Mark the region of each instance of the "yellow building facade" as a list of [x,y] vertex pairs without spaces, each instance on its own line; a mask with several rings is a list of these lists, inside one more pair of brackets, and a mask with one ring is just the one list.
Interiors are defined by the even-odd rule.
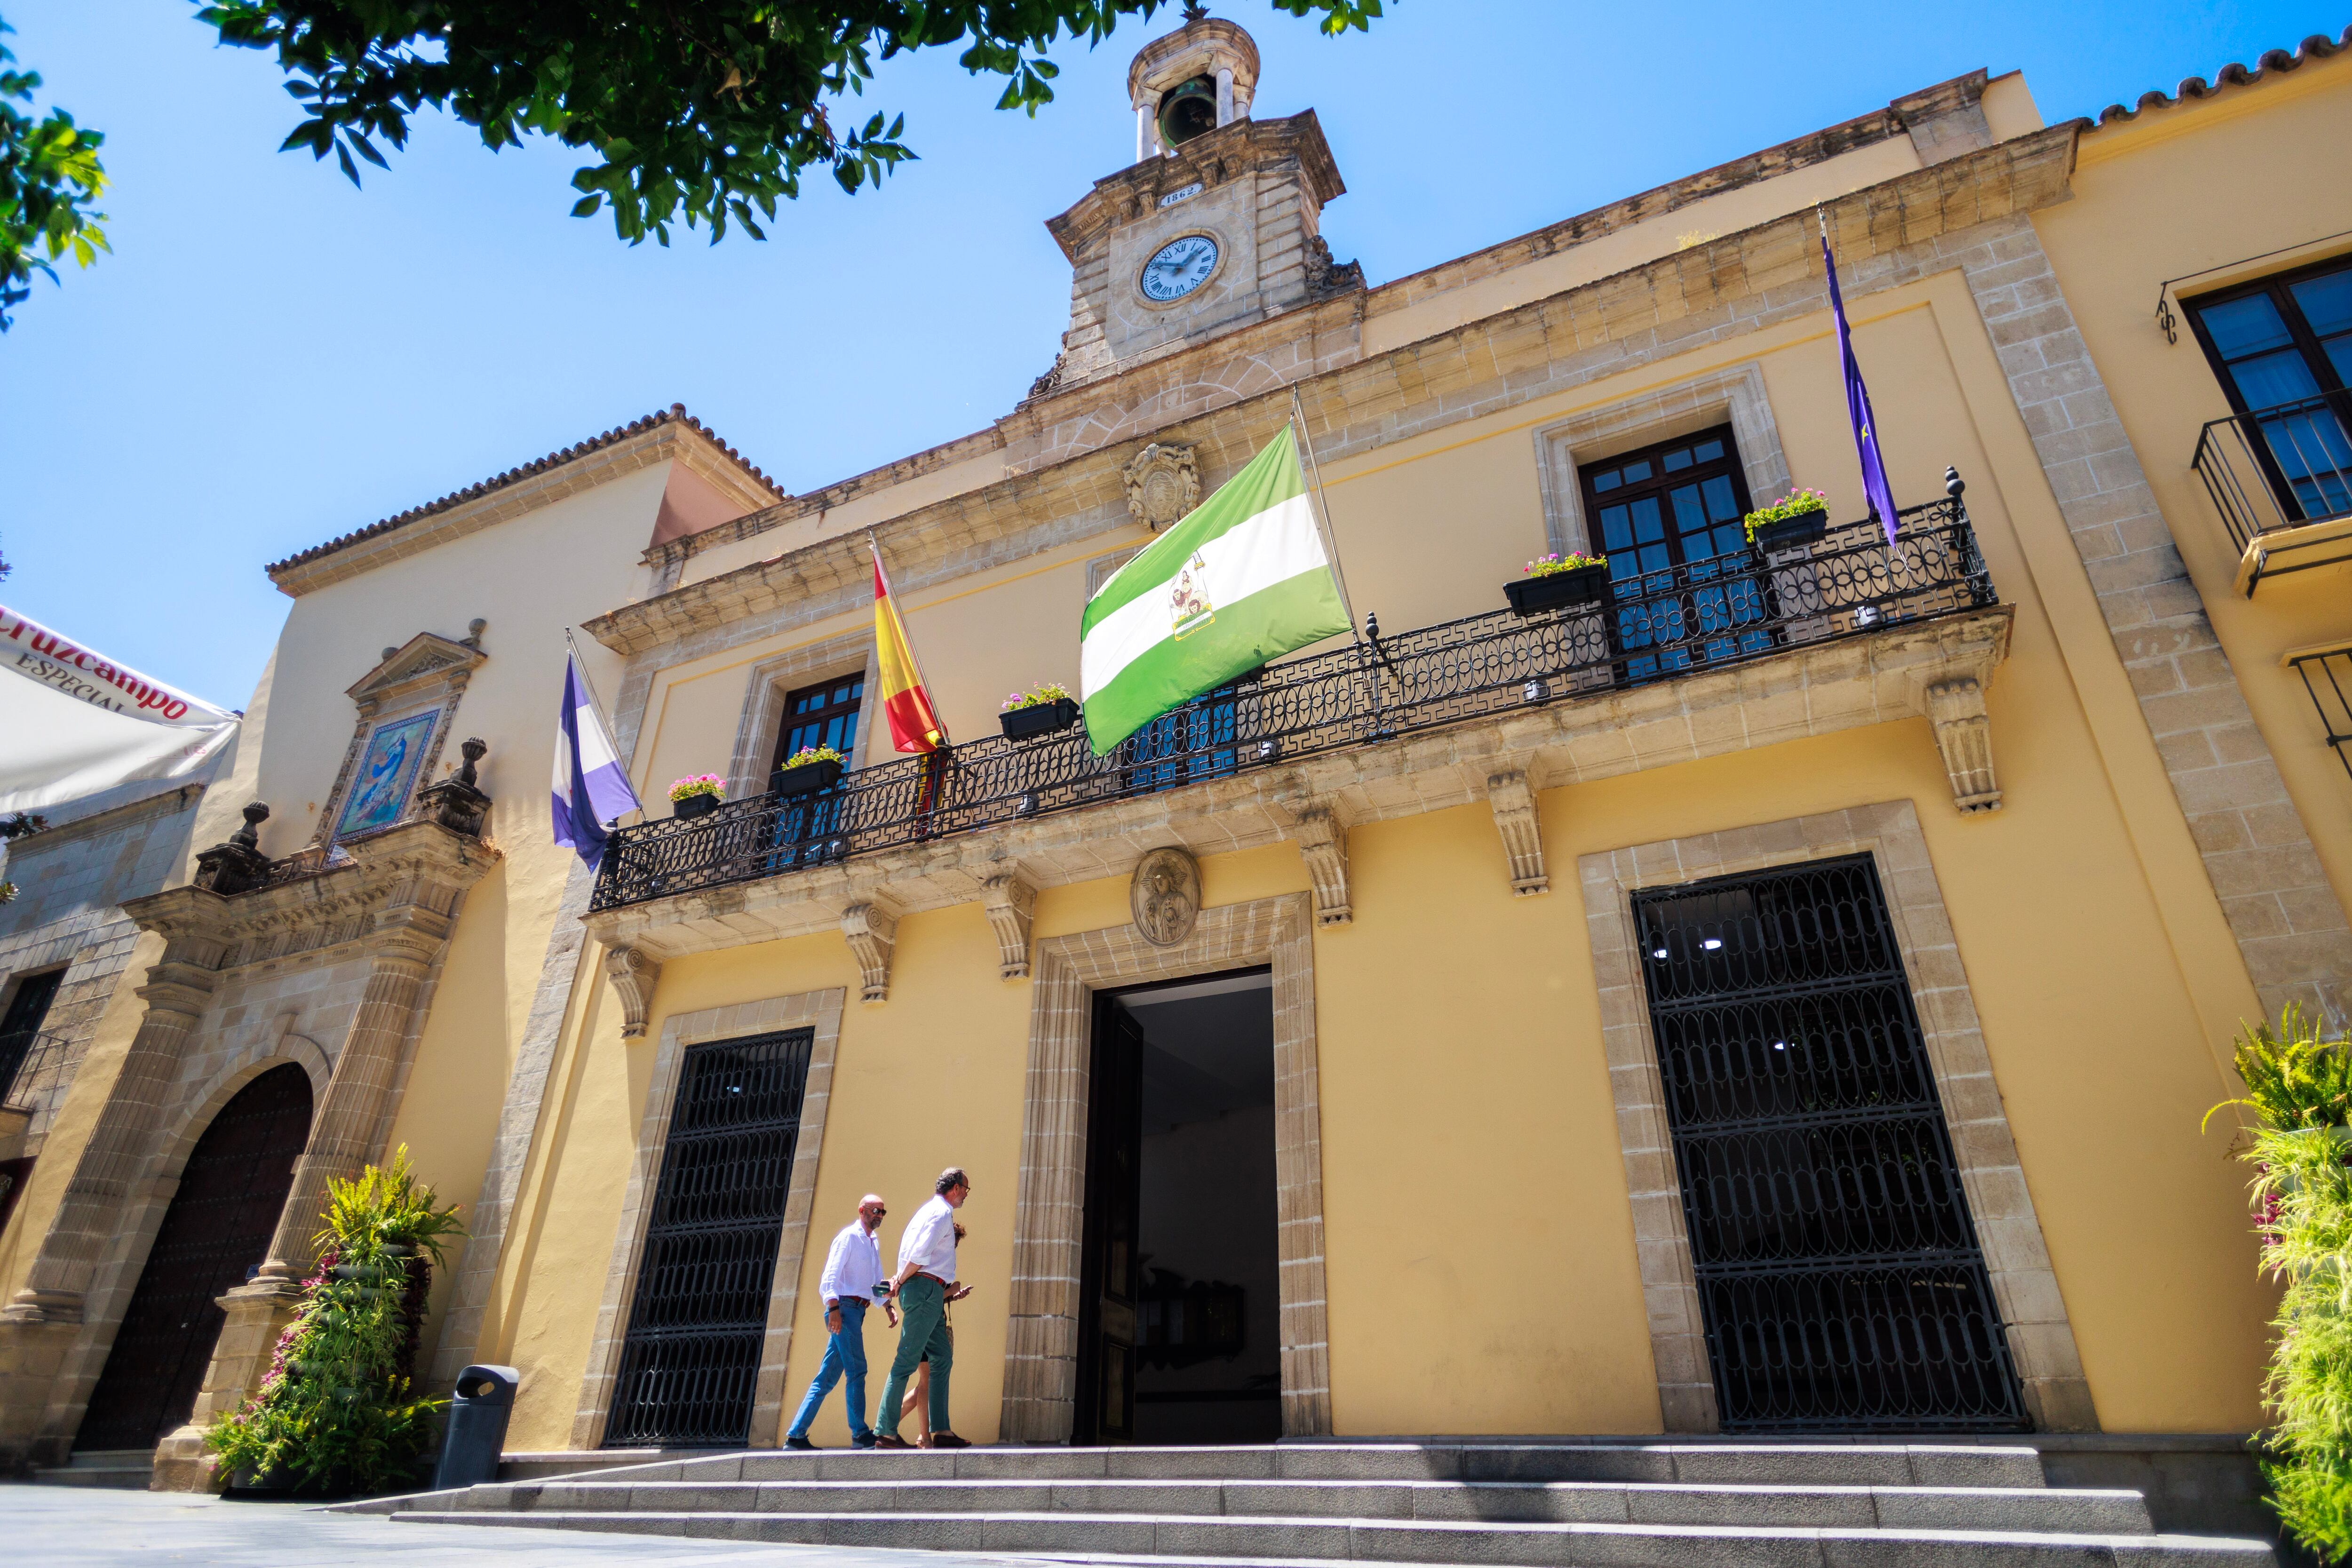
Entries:
[[[1239,27],[1195,20],[1137,57],[1137,158],[1048,224],[1073,266],[1072,321],[1051,371],[992,427],[809,495],[790,495],[677,408],[271,566],[294,606],[232,763],[205,795],[181,884],[124,906],[142,931],[0,1237],[0,1443],[40,1466],[149,1421],[159,1485],[203,1485],[202,1427],[255,1386],[301,1272],[323,1183],[402,1144],[468,1223],[425,1331],[436,1389],[471,1362],[520,1369],[510,1451],[776,1445],[822,1355],[824,1243],[868,1191],[890,1200],[884,1254],[943,1165],[969,1171],[951,1410],[973,1442],[1222,1441],[1328,1435],[1859,1431],[2242,1434],[2256,1426],[2269,1311],[2226,1125],[2231,1037],[2293,1002],[2340,1020],[2352,989],[2352,721],[2325,700],[2352,629],[2343,389],[2352,379],[2352,201],[2326,173],[2352,127],[2352,66],[2326,43],[2102,121],[2044,125],[2021,77],[1964,76],[1815,134],[1377,288],[1320,236],[1343,184],[1312,111],[1277,116]],[[1360,636],[1303,651],[1093,757],[1081,731],[997,734],[1004,689],[1077,678],[1076,620],[1108,574],[1283,432],[1297,410]],[[194,1350],[145,1331],[208,1139],[268,1079],[284,1169]],[[551,839],[544,800],[570,626],[646,812],[591,870]],[[952,748],[901,758],[878,709],[869,551],[879,548]],[[1903,518],[1891,544],[1862,499],[1821,256],[1826,226]],[[1586,598],[1515,615],[1503,587],[1548,551],[1607,558]],[[1750,547],[1738,518],[1798,486],[1829,493],[1820,537]],[[814,795],[780,761],[845,741],[847,770]],[[722,775],[727,805],[673,819],[669,780]]]

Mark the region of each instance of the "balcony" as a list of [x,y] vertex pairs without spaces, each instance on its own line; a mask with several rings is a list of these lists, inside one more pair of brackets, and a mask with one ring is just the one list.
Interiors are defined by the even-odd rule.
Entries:
[[2335,750],[2352,778],[2352,641],[2340,640],[2290,651],[2282,656],[2281,665],[2298,673],[2320,719],[2325,743]]
[[[1068,858],[1070,877],[1087,868],[1080,834],[1043,832],[1055,817],[1090,807],[1112,808],[1087,830],[1101,840],[1123,831],[1171,831],[1123,807],[1199,784],[1216,846],[1263,841],[1244,787],[1255,774],[1289,770],[1299,791],[1364,792],[1422,810],[1490,795],[1490,758],[1583,748],[1546,776],[1587,777],[1882,719],[1926,712],[1934,721],[1962,809],[1996,807],[1980,685],[2006,649],[2007,626],[1956,487],[1953,498],[1903,512],[1895,544],[1869,521],[1838,527],[1810,547],[1761,559],[1745,553],[1619,579],[1607,600],[1525,618],[1501,610],[1279,663],[1156,721],[1103,757],[1093,756],[1082,728],[1018,743],[997,736],[856,771],[814,799],[745,799],[695,820],[660,819],[618,831],[610,842],[592,896],[592,924],[612,942],[667,922],[651,917],[594,920],[596,913],[692,894],[675,919],[709,923],[703,946],[750,931],[743,898],[713,891],[829,868],[827,898],[856,880],[854,862],[996,828]],[[1348,777],[1331,760],[1483,722],[1512,728],[1475,745],[1412,746],[1379,781]],[[936,879],[937,854],[901,854],[884,879]],[[1446,781],[1400,779],[1445,750]],[[1919,628],[1974,615],[1975,623],[1931,637]],[[1692,690],[1722,672],[1703,702]],[[1391,810],[1366,801],[1358,817]]]
[[2335,391],[2209,422],[2203,428],[2192,460],[2242,556],[2234,584],[2241,595],[2251,598],[2262,579],[2352,560],[2352,393]]

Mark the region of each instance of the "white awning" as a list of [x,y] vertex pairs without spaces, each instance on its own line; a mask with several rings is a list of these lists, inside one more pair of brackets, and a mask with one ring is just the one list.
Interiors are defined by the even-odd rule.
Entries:
[[177,778],[194,772],[236,732],[240,718],[112,661],[4,606],[0,606],[0,811],[30,811],[135,781]]

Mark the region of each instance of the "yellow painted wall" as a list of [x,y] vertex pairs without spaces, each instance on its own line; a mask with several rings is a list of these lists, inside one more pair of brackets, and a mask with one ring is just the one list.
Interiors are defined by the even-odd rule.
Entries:
[[[2230,414],[2227,399],[2178,301],[2352,252],[2352,184],[2344,179],[2342,151],[2352,140],[2352,58],[2316,59],[2210,100],[2143,111],[2136,121],[2103,127],[2082,137],[2073,200],[2035,214],[2033,222],[2191,576],[2339,900],[2352,907],[2352,788],[2297,675],[2278,664],[2283,652],[2352,635],[2352,564],[2264,579],[2250,602],[2232,591],[2239,554],[2191,463],[2202,425]],[[2179,342],[2168,344],[2152,316],[2161,283],[2199,271],[2171,289]]]
[[[1854,321],[1903,505],[1938,497],[1944,464],[1957,465],[1996,585],[2018,612],[2011,655],[1990,697],[2007,811],[1962,819],[1924,721],[1895,724],[1548,792],[1541,800],[1556,891],[1545,900],[1511,900],[1490,817],[1477,807],[1359,827],[1350,837],[1356,923],[1317,936],[1335,1416],[1342,1432],[1654,1431],[1659,1417],[1574,860],[1577,854],[1885,800],[1914,800],[1929,838],[2034,1197],[2104,1423],[2112,1430],[2233,1430],[2252,1426],[2268,1299],[2254,1277],[2239,1174],[2199,1121],[2228,1090],[2218,1045],[2252,994],[1973,303],[1955,272],[1857,300]],[[824,1348],[813,1296],[822,1242],[871,1187],[893,1201],[885,1249],[940,1164],[961,1160],[978,1180],[963,1268],[981,1289],[959,1315],[958,1429],[984,1441],[996,1421],[1028,986],[994,980],[994,946],[975,905],[906,921],[887,1005],[848,1006],[789,1379],[796,1398]],[[1534,431],[1567,415],[1756,359],[1795,481],[1825,489],[1841,516],[1863,510],[1826,317],[1812,317],[1324,467],[1354,600],[1396,631],[1488,609],[1544,536]],[[509,1264],[518,1363],[532,1367],[518,1446],[557,1446],[568,1433],[593,1313],[572,1271],[609,1259],[650,1049],[622,1047],[607,1006],[570,1070],[562,1130],[540,1172],[531,1254]],[[956,732],[983,733],[1003,689],[1068,673],[1086,559],[1112,546],[1099,542],[908,596],[908,622]],[[826,935],[676,961],[663,972],[654,1017],[856,981],[844,945]],[[657,682],[639,771],[662,780],[725,754],[761,646],[669,671]],[[1306,885],[1286,847],[1204,864],[1212,904]],[[1038,935],[1125,923],[1126,887],[1114,879],[1041,895]],[[868,1334],[877,1378],[892,1339],[877,1319]],[[845,1436],[835,1398],[818,1439]],[[847,619],[792,634],[804,641],[851,627]]]

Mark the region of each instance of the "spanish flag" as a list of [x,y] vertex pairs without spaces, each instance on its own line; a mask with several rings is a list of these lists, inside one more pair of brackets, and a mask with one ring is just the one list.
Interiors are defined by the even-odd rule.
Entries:
[[877,543],[869,540],[874,557],[876,637],[883,707],[887,716],[895,749],[901,753],[918,754],[934,752],[948,741],[935,714],[908,637],[892,601]]

